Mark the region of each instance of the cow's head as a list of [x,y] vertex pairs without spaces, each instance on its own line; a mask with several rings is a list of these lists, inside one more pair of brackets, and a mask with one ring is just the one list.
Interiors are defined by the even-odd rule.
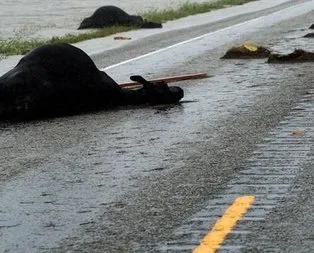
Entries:
[[169,87],[167,83],[164,81],[150,82],[146,80],[141,76],[137,75],[135,75],[130,77],[131,80],[139,83],[143,85],[143,87],[140,91],[143,95],[147,101],[147,103],[152,105],[157,104],[164,104],[175,103],[179,101],[183,98],[184,94],[184,91],[180,87],[172,86]]

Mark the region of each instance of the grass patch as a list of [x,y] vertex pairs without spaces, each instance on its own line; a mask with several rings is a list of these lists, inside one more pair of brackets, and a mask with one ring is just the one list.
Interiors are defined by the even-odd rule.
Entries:
[[256,0],[218,0],[213,2],[213,1],[200,3],[186,2],[182,4],[176,9],[173,8],[165,10],[154,10],[144,13],[139,14],[145,19],[150,20],[154,22],[164,22],[173,20],[185,17],[192,15],[204,13],[214,10],[221,9],[230,6],[236,5],[240,5],[251,2]]
[[[112,27],[100,29],[90,32],[77,35],[67,35],[58,37],[54,37],[50,39],[46,40],[32,40],[14,39],[10,40],[0,41],[0,55],[5,56],[14,55],[25,54],[34,48],[38,47],[45,44],[52,43],[70,43],[70,44],[96,38],[104,37],[121,32],[137,29],[136,27],[116,26]],[[150,21],[163,23],[164,22],[173,20],[181,18],[188,16],[207,12],[218,9],[224,8],[228,6],[244,4],[255,0],[218,0],[214,2],[206,2],[200,3],[186,2],[182,4],[176,9],[158,10],[154,10],[147,12],[143,13],[139,13],[142,17]]]
[[14,55],[25,54],[31,50],[42,45],[52,43],[70,43],[70,44],[92,39],[104,37],[117,33],[136,29],[135,27],[113,26],[114,27],[100,29],[90,32],[77,35],[68,35],[57,37],[53,37],[47,40],[27,40],[15,39],[3,41],[0,41],[0,54],[5,56]]
[[46,43],[46,41],[40,40],[33,40],[29,41],[21,40],[9,40],[5,41],[0,41],[0,55],[6,56],[10,55],[14,55],[25,54],[31,50],[32,49],[40,46]]

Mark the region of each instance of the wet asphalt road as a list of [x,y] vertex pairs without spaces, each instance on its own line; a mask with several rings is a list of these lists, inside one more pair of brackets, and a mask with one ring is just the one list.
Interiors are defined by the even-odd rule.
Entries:
[[[108,69],[108,73],[114,77],[123,80],[133,71],[148,76],[161,76],[189,72],[205,71],[215,75],[211,78],[194,81],[186,81],[179,84],[185,91],[185,99],[178,105],[148,107],[128,107],[76,116],[16,124],[1,124],[0,141],[0,204],[0,252],[191,252],[223,212],[237,196],[251,194],[256,196],[256,202],[227,238],[219,252],[314,252],[313,217],[313,107],[314,95],[312,63],[282,65],[267,65],[264,60],[222,60],[218,59],[232,44],[251,40],[280,52],[288,52],[299,46],[314,51],[313,40],[300,38],[308,32],[307,28],[313,21],[313,1],[297,1],[312,3],[303,14],[294,9],[284,21],[279,18],[285,16],[285,12],[256,22],[261,22],[260,26],[248,23],[218,32],[222,28],[266,13],[258,13],[214,24],[205,32],[218,31],[211,36],[196,40],[172,51],[166,51],[123,65]],[[122,48],[112,53],[111,62],[104,62],[102,56],[93,56],[100,69],[155,49],[159,44],[148,39],[139,47],[130,46],[122,55]],[[172,41],[167,36],[155,38],[163,47]],[[201,34],[204,27],[191,31],[190,37]],[[302,130],[302,135],[291,135],[294,130]],[[183,35],[189,38],[188,29]]]

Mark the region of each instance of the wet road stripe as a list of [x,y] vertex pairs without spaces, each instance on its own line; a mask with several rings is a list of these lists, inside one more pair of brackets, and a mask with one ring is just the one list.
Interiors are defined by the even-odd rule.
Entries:
[[[288,7],[278,11],[255,18],[230,26],[214,31],[198,36],[170,45],[142,55],[114,64],[104,68],[100,69],[102,71],[107,71],[110,69],[142,59],[146,57],[152,56],[177,47],[188,44],[195,41],[211,36],[219,35],[222,32],[227,32],[231,29],[240,28],[244,25],[255,22],[259,22],[258,26],[260,26],[260,23],[264,23],[263,19],[267,17],[271,17],[274,15],[280,15],[284,17],[286,16],[281,14],[290,11],[295,13],[299,13],[299,9],[301,8],[307,10],[312,10],[311,6],[307,7],[313,3],[310,3],[306,2],[306,3],[299,4],[295,6]],[[272,20],[276,20],[273,17]],[[305,12],[300,12],[303,13]]]
[[236,198],[232,205],[228,207],[223,216],[217,221],[212,229],[203,239],[198,247],[193,250],[193,253],[212,253],[216,251],[221,245],[226,237],[230,232],[236,224],[243,216],[247,211],[253,203],[255,199],[255,196],[243,196]]

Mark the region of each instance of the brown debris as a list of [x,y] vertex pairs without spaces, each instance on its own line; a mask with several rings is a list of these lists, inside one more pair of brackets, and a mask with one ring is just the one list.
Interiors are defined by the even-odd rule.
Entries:
[[224,56],[220,58],[223,59],[251,59],[266,58],[270,55],[271,51],[266,48],[261,46],[257,46],[251,43],[247,43],[240,46],[235,46],[228,50]]
[[313,52],[309,52],[302,49],[295,49],[294,52],[293,52],[289,54],[271,54],[269,57],[267,62],[270,63],[292,63],[309,62],[314,61],[314,54]]
[[302,130],[295,130],[293,131],[292,131],[291,135],[294,136],[304,136],[305,132]]
[[115,35],[114,40],[131,40],[131,38],[130,37],[120,36],[116,36]]

